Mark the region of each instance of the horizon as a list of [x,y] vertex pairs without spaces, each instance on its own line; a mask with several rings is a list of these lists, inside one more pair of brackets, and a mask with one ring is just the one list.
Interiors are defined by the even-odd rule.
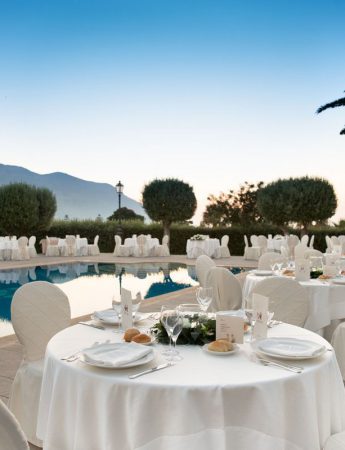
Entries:
[[64,1],[15,1],[1,5],[0,36],[5,44],[0,50],[3,69],[0,74],[0,111],[1,123],[0,144],[4,164],[16,165],[41,174],[60,172],[86,180],[114,185],[120,179],[125,186],[124,194],[139,201],[145,184],[155,178],[179,178],[193,186],[198,202],[198,209],[193,221],[200,221],[209,195],[236,189],[246,181],[253,183],[306,175],[326,178],[333,184],[338,198],[336,221],[345,217],[345,190],[342,167],[345,137],[338,134],[344,123],[344,109],[315,114],[318,107],[343,95],[345,62],[340,59],[345,33],[342,23],[345,7],[340,1],[305,1],[295,4],[265,0],[249,6],[234,0],[215,3],[211,1],[163,3],[155,0],[139,1]]

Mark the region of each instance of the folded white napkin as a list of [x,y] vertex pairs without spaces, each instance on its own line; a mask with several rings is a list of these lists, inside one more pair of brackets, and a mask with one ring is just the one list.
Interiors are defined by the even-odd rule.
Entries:
[[119,321],[119,319],[114,310],[110,309],[106,309],[108,310],[96,311],[94,312],[94,316],[99,319],[107,322],[108,323],[112,323],[117,324]]
[[153,352],[152,348],[138,344],[132,343],[105,343],[88,348],[83,350],[82,355],[90,362],[110,365],[113,367],[123,367],[146,356]]
[[314,356],[323,351],[324,346],[314,342],[310,341],[301,341],[299,344],[297,339],[295,343],[291,342],[290,344],[283,342],[276,341],[272,341],[268,340],[265,340],[258,344],[259,349],[274,354],[278,356],[283,356],[304,357]]

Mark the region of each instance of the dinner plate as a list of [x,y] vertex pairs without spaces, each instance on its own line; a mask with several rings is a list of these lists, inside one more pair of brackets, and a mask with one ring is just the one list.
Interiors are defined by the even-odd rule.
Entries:
[[233,344],[234,346],[233,350],[226,352],[217,352],[209,350],[208,347],[209,344],[205,344],[202,348],[205,353],[211,354],[215,356],[227,356],[231,355],[235,353],[239,350],[239,346],[237,344]]
[[257,276],[269,276],[273,275],[273,271],[269,270],[254,270],[252,273]]
[[[109,314],[109,317],[104,316],[106,317],[101,318],[97,316],[94,314],[91,316],[92,320],[95,320],[100,322],[104,324],[113,325],[121,325],[121,319],[118,318],[114,312],[114,316]],[[136,313],[135,320],[134,318],[133,323],[136,323],[146,319],[147,315],[142,313]]]
[[260,340],[253,342],[252,346],[253,350],[265,355],[282,359],[295,359],[295,360],[316,358],[322,355],[327,350],[326,347],[316,342],[302,339],[284,337],[278,338],[269,338]]

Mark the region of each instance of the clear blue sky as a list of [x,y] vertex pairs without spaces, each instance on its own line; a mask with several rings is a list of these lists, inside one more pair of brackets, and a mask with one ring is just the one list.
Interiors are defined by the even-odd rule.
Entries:
[[326,177],[334,184],[340,201],[337,217],[345,217],[345,185],[344,181],[345,137],[338,134],[345,123],[345,108],[325,112],[318,116],[315,111],[319,105],[342,96],[345,88],[345,1],[307,1],[185,0],[122,0],[78,0],[0,0],[0,162],[23,166],[41,173],[61,171],[86,179],[112,183],[123,180],[126,194],[139,200],[143,185],[155,177],[179,177],[193,185],[200,205],[196,219],[200,218],[208,195],[235,188],[244,181],[270,181],[276,178],[309,174]]

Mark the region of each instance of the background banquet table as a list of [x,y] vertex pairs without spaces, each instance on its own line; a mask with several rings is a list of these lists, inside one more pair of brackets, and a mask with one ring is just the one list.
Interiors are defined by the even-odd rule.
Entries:
[[[318,331],[330,324],[332,320],[341,319],[345,319],[345,285],[338,285],[323,281],[315,279],[299,283],[306,288],[308,292],[310,301],[309,308],[309,312],[305,327],[310,330],[314,331]],[[257,284],[265,279],[273,277],[258,276],[249,273],[246,278],[243,287],[243,297],[246,301],[250,301],[252,291]]]
[[220,249],[220,244],[219,239],[215,239],[211,238],[213,239],[195,240],[187,239],[186,253],[188,258],[196,258],[202,254],[204,254],[212,258],[216,257],[218,253],[217,250]]
[[[76,256],[87,256],[88,254],[88,242],[87,238],[76,238],[75,242],[76,246]],[[57,244],[61,253],[62,252],[64,247],[66,247],[66,239],[59,238]]]
[[11,260],[13,250],[17,250],[18,248],[18,241],[15,239],[8,240],[2,239],[0,239],[0,253],[2,257],[2,259],[7,260]]
[[[134,253],[134,249],[138,246],[137,239],[138,238],[126,238],[124,241],[124,245],[125,247],[129,247],[131,250],[131,255],[135,254]],[[146,244],[150,252],[154,247],[158,247],[159,243],[159,239],[157,238],[150,238],[146,236]]]
[[[222,357],[207,354],[198,346],[184,346],[178,347],[184,359],[171,367],[131,381],[127,376],[142,370],[148,366],[118,370],[90,367],[79,361],[68,363],[59,359],[96,342],[120,340],[122,336],[111,331],[104,331],[78,325],[66,329],[52,338],[47,349],[38,420],[38,436],[44,439],[44,450],[163,450],[183,449],[196,450],[303,450],[320,449],[330,435],[345,428],[345,397],[343,384],[333,351],[327,351],[321,358],[298,362],[305,370],[300,374],[292,373],[282,369],[264,366],[251,360],[251,347],[247,344],[242,345],[238,353]],[[319,336],[304,329],[283,324],[270,329],[270,335],[306,338],[329,345]],[[155,344],[155,350],[158,354],[162,346]]]

